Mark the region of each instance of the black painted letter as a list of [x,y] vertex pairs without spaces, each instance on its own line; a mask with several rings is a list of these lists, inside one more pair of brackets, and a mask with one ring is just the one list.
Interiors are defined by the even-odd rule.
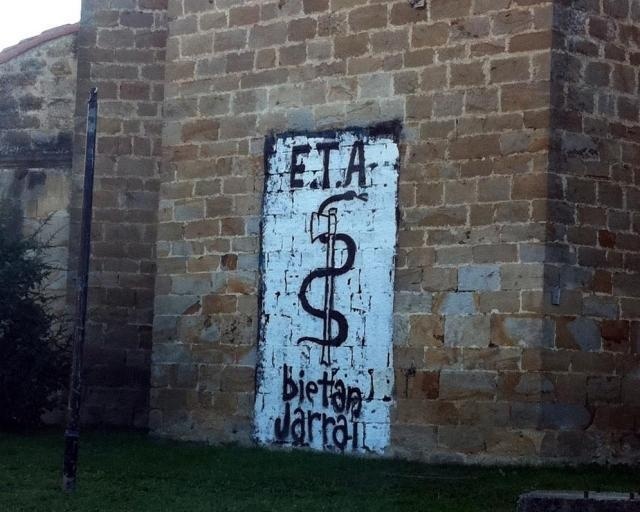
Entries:
[[290,184],[291,188],[302,188],[304,184],[303,180],[296,178],[296,174],[302,174],[305,170],[305,166],[303,162],[298,163],[298,156],[308,154],[311,150],[310,146],[307,144],[305,145],[294,146],[292,150],[292,154],[290,174]]
[[[366,183],[365,174],[364,141],[356,141],[353,146],[348,167],[344,185],[345,187],[351,184],[352,174],[358,172],[358,185],[361,187],[365,187]],[[358,163],[355,162],[357,156]]]
[[331,150],[336,150],[340,148],[338,142],[327,142],[325,143],[319,143],[315,146],[319,152],[323,151],[323,175],[322,188],[326,189],[330,188],[329,171],[330,154]]
[[[282,397],[285,402],[291,400],[298,395],[298,388],[293,378],[289,376],[289,367],[285,364],[283,368],[283,380]],[[290,373],[293,373],[292,368]]]

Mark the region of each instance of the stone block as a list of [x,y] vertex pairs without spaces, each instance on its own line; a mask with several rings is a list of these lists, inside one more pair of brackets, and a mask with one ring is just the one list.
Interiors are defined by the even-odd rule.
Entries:
[[[577,315],[581,314],[582,308],[582,292],[579,290],[572,290],[564,289],[556,290],[548,289],[546,290],[524,291],[522,294],[522,310],[530,312],[541,313],[552,315]],[[554,299],[554,293],[560,292],[559,302]]]
[[618,312],[618,303],[615,297],[595,296],[596,295],[583,298],[583,314],[590,316],[612,319],[617,318]]
[[517,244],[491,244],[489,245],[477,245],[473,247],[473,258],[474,262],[479,263],[508,262],[513,262],[517,260]]
[[506,347],[491,346],[487,347],[466,347],[462,352],[462,359],[464,370],[481,370],[494,371],[499,370],[503,371],[508,370],[514,371],[519,369],[522,356],[522,349],[515,347]]
[[620,301],[620,316],[623,318],[640,318],[640,299],[634,299],[622,298]]
[[428,293],[400,292],[396,292],[394,299],[394,312],[399,313],[414,313],[425,314],[431,312],[432,302],[432,294]]
[[249,391],[254,391],[254,374],[255,372],[253,367],[233,366],[228,366],[222,371],[221,378],[221,391],[234,391],[238,392]]
[[[456,289],[457,283],[457,269],[444,267],[432,267],[430,268],[425,268],[423,274],[423,286],[424,290],[437,291],[452,290]],[[446,249],[437,249],[436,256],[438,263],[449,264],[454,263],[453,259],[457,256],[450,251],[446,252]],[[452,247],[451,250],[460,249],[467,255],[462,257],[463,260],[470,260],[470,249],[465,247]]]
[[424,248],[411,248],[406,251],[406,263],[408,267],[428,267],[432,265],[434,260],[435,254],[433,248],[428,247]]
[[169,343],[155,343],[152,356],[152,362],[155,364],[166,364],[171,365],[179,363],[189,363],[193,362],[191,351],[188,346],[180,343],[171,342]]
[[452,206],[450,207],[424,208],[416,211],[416,221],[418,225],[431,227],[452,226],[458,226],[466,224],[467,214],[467,206]]
[[436,448],[437,442],[437,427],[430,425],[425,426],[419,425],[409,425],[393,424],[391,431],[391,445],[394,454],[401,457],[411,459],[420,459],[426,457]]
[[229,112],[229,101],[230,103],[229,95],[209,95],[211,96],[200,97],[198,104],[199,110],[202,115],[210,116],[223,115]]
[[394,366],[397,368],[412,368],[421,367],[424,360],[424,354],[425,350],[424,347],[415,347],[395,346],[393,351],[394,357]]
[[461,266],[458,270],[458,291],[480,291],[484,290],[491,291],[496,291],[500,289],[500,267],[497,265],[472,265],[468,266]]
[[204,216],[204,202],[201,200],[193,200],[191,201],[186,201],[178,203],[174,206],[174,219],[177,221],[185,221],[202,219]]
[[419,370],[414,375],[408,374],[403,369],[396,369],[395,374],[395,384],[396,388],[405,398],[414,399],[437,399],[439,394],[439,373],[434,371],[425,371]]
[[640,379],[630,376],[624,378],[622,382],[622,402],[627,405],[632,406],[640,406]]
[[540,405],[540,422],[539,426],[546,429],[561,430],[582,430],[588,427],[592,420],[592,414],[584,405],[574,404],[545,403]]
[[436,347],[426,347],[424,350],[424,367],[431,370],[454,369],[459,369],[463,368],[462,361],[462,349],[449,347],[438,346]]
[[447,316],[445,319],[445,325],[444,340],[446,346],[455,347],[486,347],[489,345],[490,333],[490,318],[486,315],[475,315],[471,316]]
[[511,346],[520,346],[530,348],[551,348],[555,346],[554,342],[555,334],[555,324],[551,319],[545,318],[523,317],[514,316],[512,317],[506,317],[496,315],[492,317],[492,332],[491,336],[494,343]]
[[419,292],[421,287],[420,286],[422,279],[422,269],[397,269],[395,276],[395,289],[404,292]]
[[238,50],[242,49],[246,46],[247,38],[247,30],[243,28],[239,29],[223,30],[216,31],[214,35],[214,51],[219,52],[231,50]]
[[510,428],[500,428],[502,429],[490,428],[486,434],[486,452],[494,456],[503,457],[535,457],[538,453],[538,445],[541,435],[536,432],[531,432],[515,430]]
[[454,402],[442,400],[418,399],[410,399],[400,396],[397,401],[397,407],[394,412],[395,416],[393,420],[395,424],[434,425],[454,425],[458,423],[458,411]]
[[486,291],[479,294],[479,311],[482,313],[517,313],[520,309],[520,297],[518,291],[506,291],[486,292]]
[[458,412],[459,423],[463,425],[490,427],[507,427],[509,424],[509,403],[505,401],[490,402],[486,401],[468,401],[464,405]]
[[450,293],[439,294],[434,309],[437,308],[439,313],[445,315],[472,315],[476,313],[476,305],[473,293],[465,292],[448,292]]
[[[171,277],[171,291],[177,295],[182,295],[203,294],[210,293],[215,289],[221,286],[219,277],[217,277],[219,274],[213,274],[207,272],[203,273],[190,275],[175,275]],[[216,277],[211,279],[215,275]]]
[[571,366],[574,371],[583,372],[593,374],[609,374],[613,373],[615,366],[614,358],[613,354],[605,352],[591,352],[573,351],[571,359]]
[[155,315],[166,315],[187,314],[191,311],[199,309],[200,305],[200,298],[193,295],[168,295],[157,297],[155,303]]
[[391,95],[392,91],[392,76],[388,74],[375,74],[359,77],[359,97],[363,99],[383,97],[387,97]]
[[543,374],[535,373],[529,373],[512,372],[501,374],[499,381],[501,398],[519,401],[539,401],[548,400],[552,397],[555,388],[552,380]]
[[438,445],[451,451],[460,453],[473,454],[481,452],[485,450],[485,438],[486,434],[484,429],[478,427],[465,425],[447,425],[438,427]]
[[219,126],[219,122],[209,119],[200,119],[202,120],[192,121],[184,124],[182,128],[182,140],[186,142],[207,141],[211,141],[218,140]]
[[260,25],[254,25],[251,30],[249,36],[249,45],[253,48],[260,48],[283,44],[286,40],[287,36],[287,27],[284,22],[280,22],[264,26]]
[[212,314],[235,313],[237,306],[237,298],[235,295],[219,294],[214,294],[203,297],[203,304],[202,309],[204,314]]
[[481,62],[473,62],[475,63],[455,64],[451,65],[451,71],[450,83],[452,87],[459,86],[465,86],[469,87],[474,86],[484,85],[485,81],[484,68],[484,64]]
[[568,320],[564,319],[559,319],[557,323],[557,346],[565,348],[576,349],[587,351],[598,351],[602,348],[600,329],[596,321],[589,318],[580,317]]
[[443,338],[443,322],[442,317],[435,315],[414,315],[409,315],[409,328],[408,341],[411,346],[419,347],[424,346],[441,346]]
[[393,344],[397,346],[404,346],[408,343],[409,337],[409,319],[412,318],[408,315],[404,315],[394,314],[393,329]]
[[491,400],[495,397],[497,381],[495,372],[465,371],[442,370],[440,374],[440,396],[442,399],[457,400]]
[[621,395],[621,378],[618,376],[593,376],[587,378],[587,398],[589,404],[600,403],[616,403],[620,401]]
[[640,297],[640,273],[635,274],[615,273],[613,276],[613,291],[615,295],[631,297]]
[[628,352],[630,345],[629,334],[630,336],[630,326],[628,321],[620,320],[605,320],[601,322],[600,328],[600,332],[603,339],[604,350],[616,352]]
[[514,428],[535,429],[539,428],[541,412],[541,404],[532,402],[520,402],[512,401],[510,409],[510,423]]

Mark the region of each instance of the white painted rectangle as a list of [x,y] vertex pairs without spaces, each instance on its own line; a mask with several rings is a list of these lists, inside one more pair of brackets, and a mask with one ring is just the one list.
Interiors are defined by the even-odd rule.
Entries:
[[390,442],[390,411],[393,383],[392,344],[392,323],[398,168],[399,164],[398,124],[377,127],[311,134],[285,134],[268,140],[266,147],[266,177],[262,224],[262,291],[255,417],[255,437],[260,443],[303,446],[332,451],[383,452]]

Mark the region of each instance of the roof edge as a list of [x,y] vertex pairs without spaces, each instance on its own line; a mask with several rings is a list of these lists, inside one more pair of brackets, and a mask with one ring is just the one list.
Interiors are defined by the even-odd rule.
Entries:
[[47,30],[38,35],[21,41],[15,45],[0,51],[0,64],[3,64],[25,53],[30,50],[50,41],[69,35],[77,33],[80,27],[80,22],[73,24],[67,24]]

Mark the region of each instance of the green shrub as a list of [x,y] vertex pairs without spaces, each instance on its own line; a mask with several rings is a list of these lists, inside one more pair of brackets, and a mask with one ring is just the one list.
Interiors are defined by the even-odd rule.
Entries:
[[18,210],[7,203],[0,203],[0,428],[9,429],[24,428],[37,425],[43,413],[55,406],[55,396],[68,382],[69,340],[65,333],[63,321],[52,313],[51,303],[56,298],[44,292],[47,279],[55,269],[45,261],[46,252],[49,244],[40,240],[41,228],[31,235],[22,236]]

